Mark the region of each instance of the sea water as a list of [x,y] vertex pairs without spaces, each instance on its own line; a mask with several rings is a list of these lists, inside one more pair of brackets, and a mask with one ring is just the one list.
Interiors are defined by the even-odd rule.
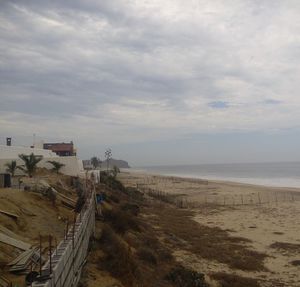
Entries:
[[218,180],[230,181],[244,183],[281,187],[300,187],[300,162],[274,162],[272,163],[244,163],[222,164],[211,164],[189,165],[152,166],[144,167],[137,169],[141,172],[144,172],[152,174],[167,175],[172,176]]

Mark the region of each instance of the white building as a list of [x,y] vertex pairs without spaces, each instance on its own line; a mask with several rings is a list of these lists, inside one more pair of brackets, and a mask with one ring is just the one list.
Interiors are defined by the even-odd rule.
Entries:
[[[29,155],[32,153],[35,155],[43,156],[43,159],[38,163],[38,167],[44,167],[50,169],[53,167],[48,161],[50,160],[59,162],[65,165],[61,170],[62,173],[67,175],[74,176],[82,176],[84,173],[82,162],[81,160],[78,160],[76,156],[70,156],[60,157],[58,156],[50,150],[39,148],[34,148],[18,146],[14,146],[0,145],[0,174],[6,171],[5,164],[13,160],[17,160],[17,165],[22,165],[23,161],[19,158],[19,154],[24,154]],[[19,174],[23,171],[18,170]]]

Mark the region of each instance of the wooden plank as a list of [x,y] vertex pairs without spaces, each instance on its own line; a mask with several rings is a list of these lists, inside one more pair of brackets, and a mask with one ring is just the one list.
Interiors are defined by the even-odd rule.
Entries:
[[62,198],[74,204],[76,204],[76,200],[71,199],[73,198],[68,197],[61,193],[56,191],[57,195]]
[[22,237],[18,235],[13,232],[5,227],[1,225],[0,226],[0,231],[5,234],[9,236],[17,239],[21,238]]
[[1,213],[13,218],[14,219],[18,219],[19,217],[18,215],[2,210],[0,210],[0,214]]
[[2,276],[0,276],[0,287],[7,287],[11,286],[10,282],[4,277]]
[[33,251],[31,250],[26,250],[17,257],[14,260],[7,264],[8,266],[12,266],[18,264],[22,259],[27,257],[29,253],[30,254]]
[[8,245],[16,247],[22,250],[26,250],[30,249],[31,245],[22,241],[16,239],[4,234],[5,233],[0,233],[0,242],[1,242]]
[[35,247],[34,249],[31,249],[24,252],[17,258],[12,262],[7,265],[13,266],[8,270],[11,272],[16,272],[25,271],[28,269],[29,265],[32,261],[36,264],[40,259],[39,253],[38,251],[39,249]]
[[75,209],[74,205],[68,203],[68,202],[61,200],[61,202],[63,205],[71,210],[74,210]]

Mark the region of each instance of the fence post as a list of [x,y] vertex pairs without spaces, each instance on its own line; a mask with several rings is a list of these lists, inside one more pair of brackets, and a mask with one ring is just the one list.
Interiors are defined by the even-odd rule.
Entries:
[[52,272],[52,237],[53,236],[49,235],[49,254],[50,258],[49,256],[50,267],[49,265],[50,269],[49,271],[51,276]]
[[40,262],[39,267],[39,271],[41,277],[42,274],[42,246],[41,239],[42,241],[41,236],[41,234],[39,234],[39,247],[40,255],[39,264]]

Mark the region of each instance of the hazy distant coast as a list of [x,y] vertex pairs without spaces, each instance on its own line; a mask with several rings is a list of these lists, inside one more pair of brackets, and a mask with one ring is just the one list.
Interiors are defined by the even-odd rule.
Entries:
[[276,162],[272,163],[249,163],[227,164],[211,164],[193,165],[153,166],[137,168],[130,170],[139,173],[143,173],[170,176],[176,176],[184,178],[194,178],[212,180],[233,182],[267,186],[300,188],[300,162]]

